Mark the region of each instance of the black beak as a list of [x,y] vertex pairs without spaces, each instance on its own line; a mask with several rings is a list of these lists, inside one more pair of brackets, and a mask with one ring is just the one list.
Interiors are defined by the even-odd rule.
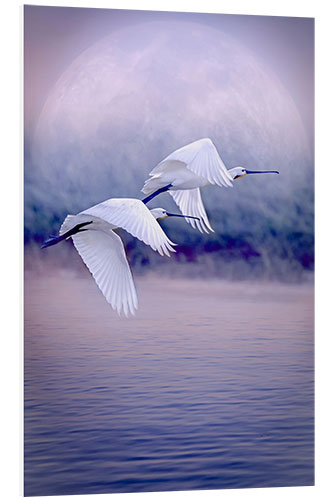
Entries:
[[193,216],[184,215],[180,214],[175,214],[167,212],[166,211],[166,215],[169,216],[181,217],[186,218],[190,218],[198,220],[200,220],[200,218]]
[[279,172],[274,170],[272,171],[258,171],[246,170],[246,174],[253,174],[268,173],[274,173],[279,174]]

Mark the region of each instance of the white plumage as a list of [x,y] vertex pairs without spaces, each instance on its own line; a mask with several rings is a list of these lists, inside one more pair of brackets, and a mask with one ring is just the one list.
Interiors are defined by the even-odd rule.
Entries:
[[[165,171],[168,166],[168,162],[179,162],[195,175],[206,180],[205,184],[215,184],[219,186],[232,186],[232,178],[229,174],[227,169],[219,155],[215,146],[210,138],[203,138],[178,149],[170,154],[163,160],[151,171],[150,175],[155,175]],[[177,187],[180,187],[179,182]]]
[[[135,199],[109,199],[83,211],[76,215],[68,215],[60,228],[59,237],[52,237],[43,243],[42,249],[71,237],[78,252],[87,266],[106,299],[118,313],[134,314],[138,306],[137,295],[121,238],[113,231],[118,228],[124,229],[162,255],[170,256],[170,252],[174,252],[173,245],[156,221],[167,216],[185,217],[188,223],[202,232],[213,231],[208,219],[201,197],[200,188],[210,184],[227,187],[232,186],[232,181],[247,174],[270,173],[280,173],[276,171],[252,171],[239,167],[227,170],[211,140],[207,138],[196,141],[173,152],[157,165],[150,173],[142,190],[148,196],[142,201]],[[171,214],[160,208],[150,210],[145,206],[152,198],[165,191],[169,192],[183,214]]]
[[170,194],[179,208],[183,214],[190,214],[199,218],[198,220],[191,218],[186,218],[186,221],[190,223],[193,228],[198,228],[202,232],[210,233],[208,231],[214,232],[209,222],[201,197],[200,191],[199,187],[194,189],[179,191],[170,191]]
[[190,215],[199,217],[201,221],[190,219],[186,219],[193,227],[198,229],[202,232],[206,232],[213,231],[209,222],[201,197],[199,188],[210,184],[225,187],[232,187],[233,176],[228,172],[213,143],[209,138],[204,138],[187,145],[175,151],[169,155],[156,166],[149,174],[149,178],[145,181],[142,192],[148,195],[159,189],[171,184],[171,186],[168,191],[182,212]]
[[[175,245],[165,234],[155,219],[166,216],[163,209],[155,209],[151,211],[139,200],[133,199],[110,199],[85,210],[76,215],[68,215],[60,228],[59,235],[64,235],[80,224],[91,223],[84,226],[77,232],[69,236],[73,239],[75,247],[94,278],[98,286],[109,304],[120,314],[134,314],[138,306],[138,301],[132,275],[121,238],[113,230],[117,228],[122,228],[148,245],[162,255],[170,256],[170,252],[174,252],[173,245]],[[45,246],[53,245],[53,240],[49,240]]]
[[216,185],[222,187],[231,187],[234,180],[243,177],[248,174],[280,173],[274,170],[249,170],[240,166],[227,170],[212,141],[208,137],[191,143],[173,152],[163,160],[150,172],[149,177],[145,182],[142,191],[148,195],[143,201],[147,203],[160,193],[168,191],[182,212],[199,219],[195,220],[188,217],[186,219],[193,227],[207,233],[213,230],[209,222],[201,197],[200,188],[209,185]]

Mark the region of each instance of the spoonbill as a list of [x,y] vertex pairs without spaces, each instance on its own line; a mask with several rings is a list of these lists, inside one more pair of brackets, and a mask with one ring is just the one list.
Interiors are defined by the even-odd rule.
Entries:
[[240,178],[248,174],[280,173],[274,170],[265,170],[259,171],[249,170],[240,166],[227,170],[212,141],[208,138],[203,138],[174,151],[158,164],[149,174],[149,178],[145,181],[142,192],[148,196],[141,201],[147,203],[160,193],[168,191],[182,212],[196,217],[198,219],[185,219],[194,227],[205,233],[214,232],[209,222],[201,197],[200,188],[210,184],[222,187],[232,187],[232,183],[235,179]]
[[174,248],[175,244],[167,237],[157,221],[166,217],[186,217],[182,214],[171,214],[162,208],[156,208],[149,210],[143,202],[137,199],[114,199],[107,200],[83,211],[76,215],[67,215],[59,231],[59,236],[50,238],[43,243],[42,248],[54,245],[71,237],[75,247],[94,278],[97,285],[107,301],[119,315],[123,312],[127,317],[129,313],[134,314],[139,305],[131,271],[127,260],[123,243],[120,237],[114,230],[118,228],[122,228],[149,246],[160,254],[170,256],[170,252],[175,252]]

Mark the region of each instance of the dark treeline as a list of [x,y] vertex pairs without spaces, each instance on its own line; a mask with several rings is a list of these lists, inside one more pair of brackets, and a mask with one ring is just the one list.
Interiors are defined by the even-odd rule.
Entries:
[[[184,276],[211,277],[234,279],[258,278],[277,279],[285,281],[296,281],[304,279],[314,269],[313,190],[311,185],[277,196],[273,194],[268,197],[260,193],[266,180],[255,179],[256,185],[249,179],[244,179],[229,190],[212,187],[203,190],[203,198],[207,208],[207,212],[215,232],[208,234],[202,234],[192,228],[181,219],[168,219],[161,221],[161,225],[170,238],[177,244],[176,252],[170,259],[162,258],[141,242],[124,231],[118,230],[125,243],[128,257],[135,273],[144,273],[152,270]],[[50,257],[63,266],[73,266],[72,245],[66,242],[51,249],[37,251],[42,242],[51,234],[57,234],[59,227],[67,213],[76,212],[104,199],[103,194],[95,199],[85,196],[73,207],[73,197],[65,190],[57,196],[53,192],[49,196],[37,186],[30,186],[27,182],[25,216],[25,243],[27,252],[35,246],[35,258],[44,259]],[[154,202],[153,206],[160,206],[177,211],[176,207],[168,194],[164,194]],[[115,197],[116,188],[109,186],[111,193],[110,197]]]

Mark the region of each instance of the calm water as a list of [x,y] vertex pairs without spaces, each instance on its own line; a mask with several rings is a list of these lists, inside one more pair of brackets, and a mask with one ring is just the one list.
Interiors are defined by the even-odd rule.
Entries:
[[25,496],[72,494],[309,485],[314,483],[313,388],[313,290],[311,286],[254,285],[239,283],[159,280],[155,278],[137,280],[141,308],[135,319],[119,319],[106,303],[87,274],[81,278],[65,275],[56,277],[26,277],[25,290]]

